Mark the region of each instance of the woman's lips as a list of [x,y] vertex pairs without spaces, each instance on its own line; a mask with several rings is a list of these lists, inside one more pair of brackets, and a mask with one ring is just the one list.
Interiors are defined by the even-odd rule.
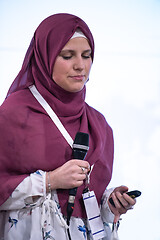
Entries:
[[77,80],[83,81],[85,77],[85,75],[76,75],[74,76],[70,76],[70,78]]

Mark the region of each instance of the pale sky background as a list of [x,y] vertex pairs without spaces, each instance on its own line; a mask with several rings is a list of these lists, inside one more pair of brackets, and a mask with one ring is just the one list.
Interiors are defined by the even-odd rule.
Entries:
[[19,71],[21,67],[24,56],[34,32],[41,21],[48,16],[55,13],[66,12],[74,14],[82,18],[89,26],[93,34],[95,41],[95,57],[90,76],[90,80],[87,84],[87,94],[86,101],[104,115],[114,131],[115,147],[114,169],[110,187],[122,185],[127,185],[131,191],[137,189],[142,191],[142,196],[137,199],[137,203],[134,209],[122,217],[119,233],[120,240],[160,240],[160,0],[101,0],[97,1],[91,0],[79,0],[81,1],[64,0],[0,0],[0,104],[2,103],[9,87]]

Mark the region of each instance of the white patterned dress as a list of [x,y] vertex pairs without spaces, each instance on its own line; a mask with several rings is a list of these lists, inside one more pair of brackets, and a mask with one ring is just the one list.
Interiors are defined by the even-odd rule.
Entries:
[[[39,170],[23,180],[4,204],[0,208],[0,240],[44,240],[48,239],[57,240],[68,240],[67,229],[68,227],[64,218],[63,218],[57,196],[56,191],[52,191],[52,197],[51,194],[46,194],[46,172]],[[70,233],[72,240],[82,240],[84,239],[89,240],[93,239],[92,234],[88,225],[87,219],[83,219],[79,218],[71,217],[70,228]],[[101,207],[101,215],[106,233],[106,237],[102,240],[109,240],[111,232],[110,230],[109,223],[112,223],[114,216],[111,212],[108,206],[107,201],[108,197],[113,190],[114,189],[110,189],[105,191],[103,195]]]

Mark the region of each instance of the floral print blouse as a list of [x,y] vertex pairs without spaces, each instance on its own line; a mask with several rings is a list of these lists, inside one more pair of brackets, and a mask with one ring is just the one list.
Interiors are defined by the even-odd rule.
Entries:
[[[65,217],[62,215],[56,191],[52,191],[52,193],[46,194],[46,172],[39,170],[23,180],[4,204],[0,208],[0,240],[44,240],[48,239],[57,240],[69,240],[67,232],[68,226]],[[87,219],[84,219],[72,217],[71,218],[69,229],[72,240],[92,240],[93,238]],[[113,223],[114,216],[109,209],[107,201],[108,197],[113,190],[114,189],[105,190],[100,208],[101,216],[106,234],[106,237],[102,240],[110,240],[111,231],[110,228],[109,223]]]

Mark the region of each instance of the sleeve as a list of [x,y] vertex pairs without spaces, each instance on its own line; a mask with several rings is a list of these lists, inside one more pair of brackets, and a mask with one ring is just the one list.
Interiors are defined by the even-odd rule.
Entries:
[[111,193],[113,192],[114,188],[110,188],[112,189],[106,189],[103,194],[102,198],[101,209],[101,216],[103,220],[103,222],[112,223],[113,223],[114,219],[114,215],[111,211],[108,204],[108,199]]
[[0,207],[0,210],[19,210],[32,205],[34,208],[34,205],[39,205],[43,202],[46,197],[46,172],[44,172],[40,170],[39,170],[34,173],[30,174],[30,176],[26,177],[18,186],[13,192],[11,196],[7,199],[7,201],[3,203]]

